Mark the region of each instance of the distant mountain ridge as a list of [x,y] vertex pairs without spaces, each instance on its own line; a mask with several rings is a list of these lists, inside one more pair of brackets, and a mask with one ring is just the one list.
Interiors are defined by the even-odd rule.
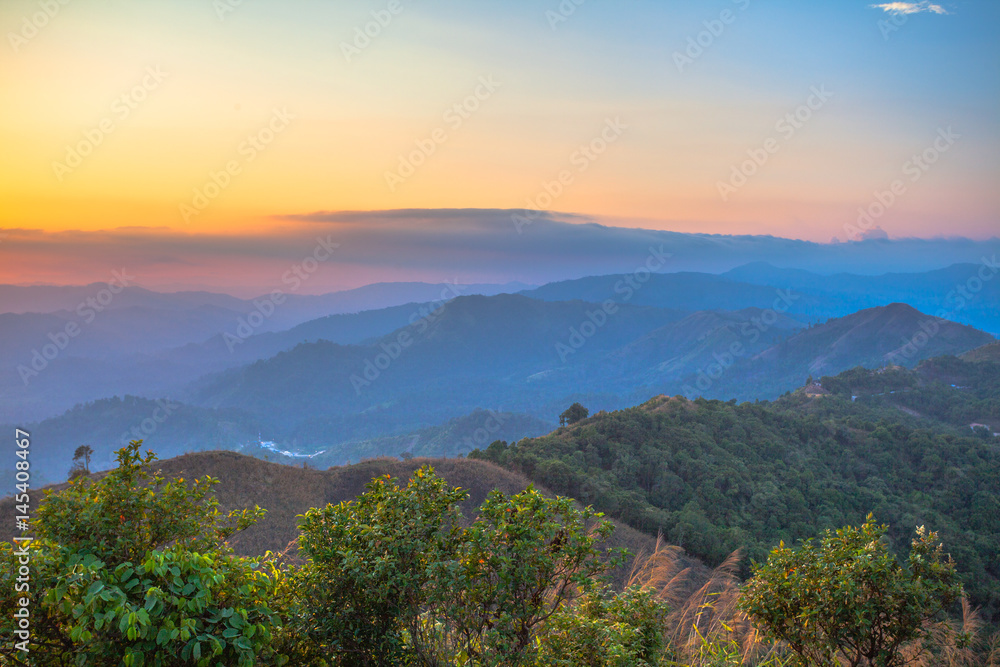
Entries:
[[[914,366],[921,360],[946,354],[959,354],[995,341],[993,336],[968,326],[931,317],[905,304],[896,303],[885,306],[867,309],[802,330],[753,356],[737,360],[703,390],[705,396],[714,398],[735,397],[744,400],[757,396],[772,398],[787,390],[804,384],[808,376],[834,375],[857,366],[873,368],[892,364]],[[699,389],[698,378],[688,378]]]
[[[516,294],[454,296],[454,285],[373,285],[361,290],[363,298],[430,292],[436,303],[412,302],[358,313],[325,315],[273,333],[222,303],[196,305],[204,293],[182,293],[170,309],[119,302],[100,313],[62,350],[52,339],[77,316],[70,312],[0,316],[0,421],[47,424],[76,403],[95,417],[108,413],[97,398],[130,394],[151,399],[166,397],[201,412],[196,433],[216,439],[216,422],[250,424],[287,448],[312,452],[338,444],[395,447],[400,436],[433,431],[484,408],[552,423],[570,402],[581,400],[596,410],[621,408],[660,393],[745,400],[774,398],[814,378],[858,366],[913,365],[930,356],[962,353],[995,340],[989,335],[892,302],[836,316],[854,299],[882,299],[898,292],[933,301],[934,290],[968,274],[977,265],[958,265],[926,274],[825,277],[756,264],[733,270],[730,277],[694,273],[599,276],[555,283]],[[993,282],[984,281],[962,314],[995,305]],[[43,367],[25,383],[19,368],[37,362]],[[876,296],[864,296],[868,284],[883,284]],[[55,359],[35,358],[43,346]],[[780,280],[791,287],[753,283]]]
[[[216,407],[239,404],[253,410],[273,410],[305,419],[307,414],[348,414],[365,415],[358,423],[377,420],[377,405],[392,404],[395,417],[407,411],[444,420],[463,414],[476,407],[499,405],[518,411],[537,405],[546,388],[543,384],[532,390],[530,398],[523,390],[524,379],[539,371],[562,365],[555,346],[596,312],[594,304],[582,302],[544,302],[517,295],[459,297],[429,316],[366,346],[342,346],[323,341],[301,345],[268,360],[199,381],[190,399],[199,404]],[[581,351],[582,359],[595,358],[653,329],[681,318],[684,314],[655,308],[624,306]],[[425,397],[436,391],[441,400],[425,405]]]
[[[769,308],[783,297],[778,292],[784,285],[768,286],[744,283],[724,276],[704,273],[681,272],[677,273],[652,273],[646,282],[639,282],[634,276],[627,274],[588,277],[550,283],[535,289],[523,291],[519,293],[543,301],[559,301],[580,300],[597,303],[612,299],[632,304],[688,311],[715,310],[737,310],[750,307]],[[799,295],[792,295],[792,312],[801,312],[802,305],[798,304]]]
[[[295,319],[297,323],[328,315],[372,310],[414,302],[428,302],[461,295],[478,294],[491,295],[519,291],[533,287],[524,283],[484,284],[403,282],[384,282],[318,295],[296,294],[284,285],[276,286],[285,292],[281,310],[287,312],[278,319],[281,326]],[[254,302],[270,297],[268,293],[245,299],[222,293],[203,291],[160,292],[128,284],[105,306],[109,309],[137,306],[170,310],[185,310],[208,305],[241,313],[250,313],[257,307]],[[0,285],[0,313],[51,313],[65,310],[72,311],[107,287],[106,283],[96,282],[85,286],[34,286]]]
[[[946,321],[939,322],[903,304],[874,308],[806,328],[793,318],[772,312],[763,325],[761,310],[687,315],[651,307],[623,306],[588,338],[579,333],[597,310],[586,302],[543,302],[516,294],[491,297],[462,297],[448,303],[434,319],[393,333],[370,345],[305,344],[267,360],[200,380],[187,400],[205,407],[228,407],[281,415],[288,436],[304,443],[371,438],[378,432],[406,431],[448,420],[479,407],[503,405],[506,411],[525,412],[550,421],[572,396],[591,396],[591,402],[606,409],[656,393],[701,395],[730,398],[773,398],[804,383],[808,375],[833,374],[859,365],[914,364],[933,355],[961,353],[995,340],[989,334]],[[561,355],[559,346],[569,346],[576,331],[580,348],[572,355]]]
[[979,263],[956,264],[940,269],[916,273],[893,273],[871,276],[843,273],[824,275],[793,269],[782,269],[763,262],[748,264],[721,274],[730,279],[756,285],[781,285],[801,293],[812,295],[850,311],[901,301],[923,312],[973,326],[1000,336],[1000,270],[995,254],[986,254]]
[[603,361],[609,373],[642,377],[647,384],[656,385],[678,380],[689,374],[693,368],[705,368],[727,355],[741,357],[759,353],[796,330],[804,328],[806,324],[798,320],[759,308],[747,308],[739,311],[698,311],[675,323],[669,324],[653,331],[608,355]]
[[325,339],[343,343],[356,343],[383,335],[406,324],[431,302],[440,303],[461,294],[494,294],[524,288],[525,284],[479,285],[408,283],[385,283],[319,296],[288,294],[251,300],[206,292],[161,293],[132,286],[111,290],[106,283],[96,283],[88,286],[67,288],[0,286],[0,310],[24,306],[30,310],[57,309],[46,313],[0,313],[0,419],[35,420],[53,416],[79,403],[113,395],[132,394],[162,396],[202,375],[272,356],[301,342]]

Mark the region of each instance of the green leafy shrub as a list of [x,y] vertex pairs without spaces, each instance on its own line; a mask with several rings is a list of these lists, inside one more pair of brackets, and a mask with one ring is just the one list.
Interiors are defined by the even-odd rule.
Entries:
[[290,620],[282,639],[292,656],[303,664],[356,664],[389,665],[413,664],[508,665],[531,664],[535,657],[538,634],[547,620],[618,560],[596,548],[613,528],[590,509],[578,510],[568,498],[548,499],[532,488],[511,497],[495,490],[486,499],[473,523],[464,528],[458,508],[466,493],[449,487],[427,467],[417,470],[404,488],[387,477],[376,478],[356,500],[311,510],[302,518],[299,546],[305,565],[292,569],[286,594]]
[[421,616],[436,598],[432,574],[440,563],[454,558],[459,533],[457,504],[466,498],[464,491],[450,488],[428,468],[418,469],[406,487],[399,487],[387,476],[375,478],[356,500],[309,510],[301,520],[300,555],[306,559],[306,565],[293,575],[297,584],[298,603],[293,620],[300,655],[340,664],[397,665],[433,650],[424,640],[427,630]]
[[532,661],[536,647],[536,637],[544,622],[559,611],[564,604],[619,561],[619,554],[601,553],[596,545],[609,536],[614,527],[591,508],[578,510],[571,499],[562,497],[549,499],[531,487],[523,492],[509,497],[498,491],[491,492],[479,510],[479,517],[467,530],[460,546],[458,577],[450,584],[453,592],[446,611],[463,640],[463,652],[480,665],[519,665]]
[[650,667],[664,664],[667,646],[664,636],[667,608],[650,590],[630,587],[617,595],[606,589],[595,590],[585,595],[570,607],[565,608],[550,618],[539,638],[539,654],[537,662],[539,667]]
[[[32,665],[126,665],[130,666],[205,665],[236,665],[240,667],[283,662],[270,646],[272,629],[281,623],[268,604],[275,591],[276,573],[263,573],[258,560],[235,557],[225,540],[235,532],[249,526],[264,512],[258,508],[222,515],[210,489],[217,481],[206,477],[189,487],[181,480],[166,482],[146,469],[156,458],[151,452],[139,455],[140,440],[118,451],[118,467],[99,480],[71,483],[67,490],[45,495],[33,526],[36,538],[30,545],[32,634],[29,647]],[[0,544],[0,593],[4,609],[13,608],[15,554],[8,543]],[[25,657],[6,641],[0,655],[12,660]],[[0,626],[3,637],[13,637],[10,615],[4,614]]]
[[963,593],[955,573],[955,563],[945,556],[935,533],[918,528],[905,569],[899,564],[882,539],[889,527],[876,524],[870,514],[861,528],[848,527],[824,534],[817,546],[810,538],[796,551],[781,545],[772,551],[766,563],[757,566],[741,597],[740,607],[774,637],[788,644],[802,665],[833,664],[840,657],[849,664],[888,667],[906,664],[900,650],[905,644],[925,637],[924,621],[935,618],[950,607]]

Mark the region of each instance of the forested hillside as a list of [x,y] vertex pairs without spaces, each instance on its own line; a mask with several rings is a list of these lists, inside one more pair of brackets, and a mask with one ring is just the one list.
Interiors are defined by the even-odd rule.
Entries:
[[[506,466],[651,534],[661,532],[672,542],[715,564],[735,549],[744,548],[750,560],[761,560],[780,539],[790,544],[823,529],[861,522],[869,511],[894,528],[889,534],[895,549],[903,549],[914,526],[938,530],[955,559],[973,601],[995,620],[1000,609],[1000,440],[896,407],[904,400],[929,413],[961,397],[968,414],[995,411],[1000,370],[994,363],[972,364],[951,357],[927,362],[917,371],[895,370],[899,391],[890,395],[876,379],[883,374],[862,369],[822,381],[836,393],[811,397],[799,390],[775,402],[741,403],[659,396],[636,408],[596,415],[542,437],[513,443],[497,442],[471,455]],[[931,369],[950,368],[975,385],[961,390],[932,377]],[[874,400],[853,400],[844,387],[859,387],[864,376]],[[954,417],[942,407],[942,419]]]

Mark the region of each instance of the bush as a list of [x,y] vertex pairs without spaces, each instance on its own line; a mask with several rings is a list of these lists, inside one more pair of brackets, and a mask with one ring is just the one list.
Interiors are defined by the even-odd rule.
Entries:
[[434,599],[432,572],[443,561],[451,559],[457,547],[459,513],[457,506],[467,495],[459,489],[451,489],[428,468],[420,468],[402,489],[387,476],[375,478],[358,499],[307,511],[302,520],[299,549],[307,564],[294,575],[297,586],[298,605],[293,618],[300,655],[345,664],[397,665],[434,649],[426,643],[421,616]]
[[447,611],[464,640],[461,651],[481,665],[519,665],[532,661],[536,648],[536,637],[543,624],[582,588],[590,586],[594,579],[619,563],[620,555],[600,552],[595,545],[609,537],[614,527],[591,508],[577,510],[572,499],[561,497],[549,500],[531,486],[523,492],[509,497],[498,491],[491,492],[479,510],[479,515],[462,540],[458,576],[451,585],[456,599],[449,603]]
[[572,606],[552,616],[539,638],[538,667],[649,667],[664,664],[666,650],[665,627],[667,607],[648,590],[631,587],[616,595],[606,589],[596,590],[584,596]]
[[[261,571],[258,560],[234,557],[225,540],[236,531],[251,525],[264,512],[258,508],[223,516],[210,489],[217,481],[207,477],[188,487],[180,479],[169,483],[145,470],[156,458],[150,451],[143,458],[138,452],[142,441],[134,441],[117,453],[118,467],[100,480],[74,482],[63,492],[46,494],[33,525],[36,538],[30,545],[31,575],[30,597],[31,637],[28,647],[33,665],[233,665],[246,666],[284,662],[270,647],[271,629],[281,623],[267,603],[275,591],[275,577]],[[4,609],[14,609],[14,574],[17,557],[8,543],[0,543],[0,600]],[[24,657],[10,641],[0,647],[0,656],[13,660]],[[3,614],[0,630],[4,637],[14,637],[11,615]]]
[[449,488],[428,466],[417,470],[404,488],[387,477],[376,478],[356,500],[311,510],[303,517],[299,552],[307,562],[290,576],[292,589],[286,592],[291,620],[282,639],[301,664],[461,664],[514,666],[533,662],[543,624],[617,560],[599,552],[595,545],[609,535],[612,527],[590,509],[578,510],[568,498],[547,499],[532,488],[511,497],[494,490],[480,508],[477,520],[464,529],[457,506],[467,496],[462,490]]
[[906,664],[899,650],[905,643],[925,638],[924,622],[946,611],[962,594],[950,557],[946,558],[935,533],[918,528],[908,560],[908,570],[900,565],[882,540],[889,527],[876,525],[871,514],[861,528],[846,527],[833,533],[827,530],[818,545],[807,539],[797,551],[781,545],[772,551],[766,563],[757,567],[742,596],[740,607],[774,637],[787,643],[802,665],[833,664],[838,657],[853,665],[875,665],[886,667]]

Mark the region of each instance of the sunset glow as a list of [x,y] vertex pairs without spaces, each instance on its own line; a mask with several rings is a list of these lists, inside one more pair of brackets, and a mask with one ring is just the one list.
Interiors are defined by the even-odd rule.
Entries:
[[[990,32],[1000,15],[995,3],[966,3],[942,12],[840,2],[807,7],[791,2],[641,3],[631,8],[585,3],[566,15],[557,3],[271,3],[259,1],[48,3],[13,0],[0,8],[7,52],[0,64],[0,84],[7,93],[0,114],[0,228],[11,239],[30,240],[31,263],[8,261],[17,244],[3,243],[0,282],[85,282],[100,278],[102,262],[86,258],[88,243],[115,228],[150,228],[176,235],[294,235],[301,226],[284,217],[322,211],[478,208],[534,208],[570,212],[607,225],[724,234],[765,234],[813,241],[848,240],[845,227],[897,178],[905,179],[907,190],[877,222],[890,238],[962,235],[980,241],[996,234],[1000,200],[997,188],[999,58]],[[44,249],[66,232],[92,232],[76,265],[44,261]],[[937,135],[949,129],[958,138],[925,169],[907,174],[907,163],[932,149]],[[183,281],[176,269],[149,272],[158,284]],[[232,271],[243,261],[234,249]]]

